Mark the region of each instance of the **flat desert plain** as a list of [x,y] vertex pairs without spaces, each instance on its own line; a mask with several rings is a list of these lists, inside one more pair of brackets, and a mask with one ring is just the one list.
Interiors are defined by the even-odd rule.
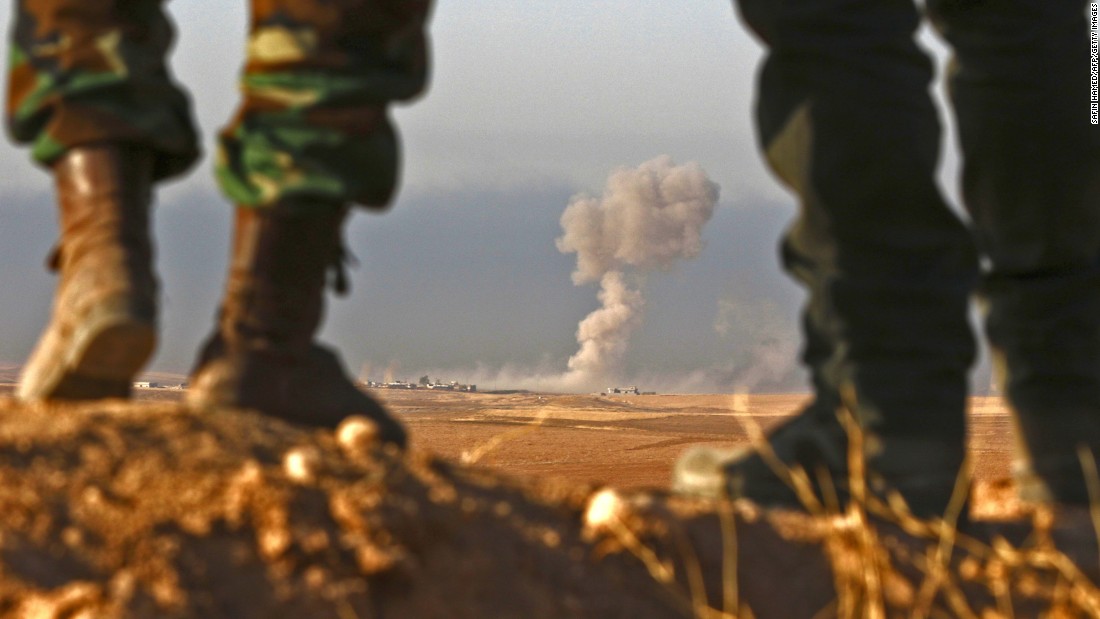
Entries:
[[[591,395],[467,393],[428,391],[379,390],[372,393],[395,411],[411,431],[413,446],[452,459],[496,469],[518,476],[554,476],[578,483],[601,484],[630,489],[667,489],[675,460],[691,445],[702,444],[731,447],[750,445],[749,431],[754,425],[765,431],[797,411],[809,396],[801,394],[705,395]],[[1009,480],[1012,443],[1011,423],[1000,397],[975,397],[970,402],[970,447],[975,481],[973,513],[976,517],[993,518],[1017,516],[1021,507],[1014,500]]]
[[[436,453],[445,458],[521,476],[556,477],[574,483],[612,486],[627,489],[668,489],[673,463],[690,445],[701,444],[730,447],[750,445],[749,430],[754,425],[765,431],[797,411],[808,398],[806,394],[732,394],[582,395],[519,392],[503,393],[382,389],[369,392],[386,404],[409,428],[414,448]],[[1016,517],[1020,514],[1009,479],[1012,444],[1011,421],[1000,397],[974,397],[969,401],[970,450],[974,474],[973,515],[980,518]],[[136,400],[181,400],[184,392],[172,389],[136,389]],[[0,393],[11,392],[12,385],[1,385]]]

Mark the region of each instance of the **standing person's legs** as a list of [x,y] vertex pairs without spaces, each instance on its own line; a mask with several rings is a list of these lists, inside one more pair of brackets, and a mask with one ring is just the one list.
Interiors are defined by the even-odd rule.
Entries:
[[412,98],[422,91],[427,81],[427,42],[424,28],[430,6],[429,0],[253,0],[247,62],[241,81],[244,99],[235,118],[221,134],[216,173],[224,191],[237,205],[236,227],[226,291],[214,333],[204,346],[192,376],[189,402],[200,407],[231,406],[251,408],[297,423],[333,427],[350,414],[368,415],[378,422],[383,441],[404,445],[405,431],[380,406],[355,387],[334,354],[313,342],[321,322],[326,274],[331,267],[339,270],[342,257],[341,230],[349,207],[385,208],[397,185],[398,142],[388,116],[389,102]]
[[[803,358],[811,370],[816,403],[769,437],[770,446],[786,465],[806,467],[812,481],[827,472],[842,494],[847,477],[844,435],[835,419],[839,406],[853,412],[864,433],[865,455],[874,492],[898,489],[917,513],[943,513],[964,460],[966,373],[975,353],[967,318],[968,299],[976,280],[977,263],[969,233],[946,205],[933,180],[941,130],[928,91],[933,67],[912,39],[920,18],[911,0],[823,0],[807,1],[741,0],[743,17],[770,49],[759,78],[757,116],[761,145],[773,170],[799,197],[802,211],[783,242],[784,268],[810,291],[803,322],[807,341]],[[747,455],[721,466],[724,492],[770,504],[797,504],[797,498],[759,455]]]
[[187,97],[174,83],[164,61],[172,40],[172,30],[159,0],[130,1],[114,0],[18,0],[9,59],[8,127],[15,140],[32,145],[34,159],[51,169],[57,185],[61,235],[50,265],[61,273],[51,319],[23,373],[17,394],[24,399],[83,399],[129,395],[132,378],[147,361],[155,345],[156,291],[149,223],[153,182],[185,171],[199,155]]
[[1085,2],[1078,0],[1008,0],[980,3],[951,0],[929,0],[932,20],[956,50],[949,82],[964,156],[963,193],[977,230],[979,246],[988,259],[980,292],[986,309],[986,326],[1002,388],[1015,416],[1018,444],[1015,474],[1023,497],[1029,500],[1087,504],[1089,498],[1080,455],[1095,458],[1100,450],[1100,133],[1089,125],[1089,45]]

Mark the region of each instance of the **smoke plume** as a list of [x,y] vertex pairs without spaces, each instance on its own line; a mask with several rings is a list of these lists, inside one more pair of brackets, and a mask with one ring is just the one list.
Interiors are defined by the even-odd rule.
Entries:
[[697,257],[702,248],[701,230],[713,214],[719,190],[698,164],[691,162],[678,166],[666,155],[632,168],[619,168],[610,175],[602,198],[580,194],[572,199],[561,217],[563,235],[555,242],[560,252],[577,254],[577,264],[571,279],[578,286],[600,281],[600,307],[581,321],[577,329],[578,352],[569,359],[568,372],[563,378],[564,385],[577,389],[598,388],[603,382],[619,378],[631,334],[641,325],[644,302],[642,287],[644,275],[652,270],[668,270],[679,260]]
[[805,377],[797,363],[799,341],[782,307],[770,299],[741,299],[731,297],[720,300],[714,328],[719,337],[730,341],[735,352],[728,367],[711,368],[712,380],[720,384],[731,386],[738,392],[753,392],[760,388],[771,390],[787,391],[805,386]]
[[625,353],[632,333],[640,325],[644,301],[640,291],[629,288],[624,281],[623,273],[612,271],[603,275],[598,296],[602,306],[588,315],[578,324],[577,337],[580,348],[568,361],[569,373],[581,377],[600,377],[612,375],[619,371],[618,363]]

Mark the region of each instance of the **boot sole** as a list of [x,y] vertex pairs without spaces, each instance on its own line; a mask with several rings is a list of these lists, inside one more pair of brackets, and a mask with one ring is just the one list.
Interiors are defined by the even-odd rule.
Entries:
[[20,385],[20,398],[28,400],[47,399],[84,400],[130,396],[133,379],[151,357],[156,345],[156,328],[152,324],[134,320],[119,320],[88,329],[74,337],[74,342],[60,368],[50,376],[45,377],[36,385]]
[[192,374],[186,396],[187,405],[195,410],[208,411],[224,408],[247,409],[295,425],[336,430],[348,416],[356,415],[368,418],[375,424],[380,442],[405,448],[408,440],[407,431],[381,404],[346,379],[338,362],[315,345],[308,365],[298,370],[301,374],[290,374],[277,362],[265,362],[262,355],[224,354],[217,358],[205,360]]
[[[779,478],[770,474],[766,476],[748,474],[736,465],[755,456],[756,451],[750,447],[723,449],[708,447],[694,447],[685,452],[676,462],[673,469],[672,490],[679,494],[715,499],[722,498],[738,499],[744,498],[763,506],[805,510],[813,504],[803,500],[798,493]],[[826,506],[847,504],[849,497],[846,480],[833,480],[833,486],[825,497],[816,475],[809,471],[813,495],[812,501]]]

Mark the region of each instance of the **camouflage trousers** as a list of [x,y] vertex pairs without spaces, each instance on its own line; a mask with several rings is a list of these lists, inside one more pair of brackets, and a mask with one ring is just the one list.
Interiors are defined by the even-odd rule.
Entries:
[[[413,98],[425,88],[428,69],[427,42],[424,27],[432,0],[253,0],[246,61],[241,80],[242,103],[229,125],[220,133],[215,163],[218,181],[230,200],[245,206],[267,206],[287,200],[309,203],[349,203],[377,207],[387,204],[396,186],[399,160],[397,136],[388,117],[388,103]],[[9,63],[8,127],[15,141],[31,145],[34,159],[47,166],[71,147],[103,141],[142,143],[157,151],[155,177],[160,180],[185,172],[200,155],[188,97],[172,77],[165,60],[174,35],[161,0],[17,0]]]
[[[1088,501],[1079,455],[1100,455],[1100,133],[1089,125],[1088,25],[1082,0],[929,0],[925,3],[933,24],[955,51],[948,81],[963,155],[962,190],[971,225],[964,224],[949,208],[935,181],[941,131],[929,91],[934,68],[913,39],[921,18],[913,0],[737,0],[744,19],[767,45],[769,52],[760,74],[757,115],[760,140],[771,167],[801,199],[800,215],[783,240],[785,268],[810,291],[804,316],[805,356],[822,410],[832,411],[843,400],[879,439],[880,467],[919,470],[933,459],[961,464],[964,452],[967,373],[976,352],[967,316],[970,299],[977,289],[986,311],[985,323],[1004,392],[1016,417],[1019,443],[1017,472],[1028,496],[1041,500]],[[893,437],[922,437],[937,448],[899,463],[888,451]]]

